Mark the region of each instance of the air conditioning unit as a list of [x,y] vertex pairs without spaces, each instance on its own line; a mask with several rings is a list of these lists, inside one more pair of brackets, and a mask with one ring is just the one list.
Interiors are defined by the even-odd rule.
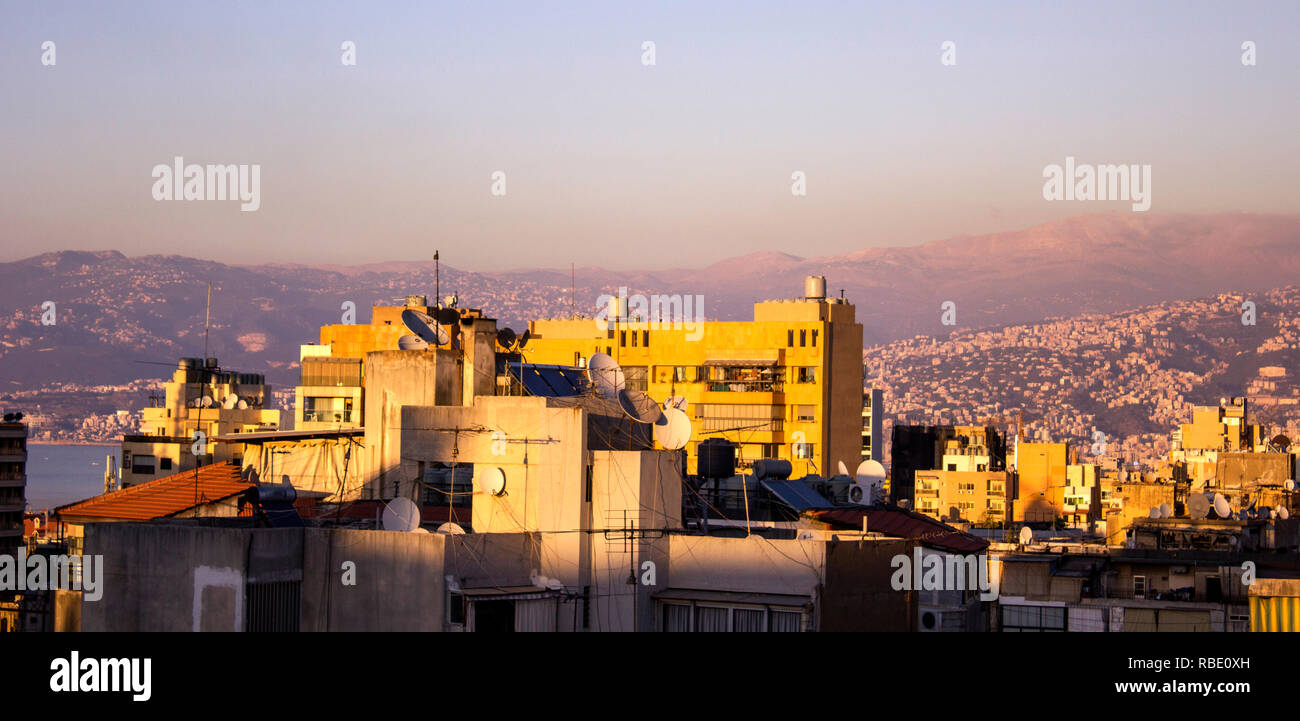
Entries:
[[847,502],[852,504],[863,505],[873,505],[878,502],[875,484],[859,482],[854,482],[847,487]]

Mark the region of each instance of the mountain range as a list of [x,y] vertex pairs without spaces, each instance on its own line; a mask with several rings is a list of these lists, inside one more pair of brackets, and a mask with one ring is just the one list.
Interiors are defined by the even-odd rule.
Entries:
[[[521,331],[529,319],[595,313],[597,297],[626,286],[631,294],[704,294],[707,318],[747,320],[754,300],[802,296],[805,275],[825,275],[830,295],[841,294],[855,304],[867,347],[920,335],[946,337],[953,332],[1100,313],[1232,291],[1248,293],[1293,284],[1300,276],[1300,216],[1247,214],[1175,215],[1115,213],[1079,216],[1011,232],[955,237],[914,246],[873,248],[815,259],[770,252],[737,256],[702,268],[655,271],[612,270],[593,267],[468,271],[443,263],[439,279],[443,296],[456,292],[462,306],[474,307]],[[368,321],[367,305],[392,303],[410,293],[434,295],[433,261],[385,262],[357,266],[254,264],[248,258],[211,260],[172,255],[127,256],[117,251],[56,251],[0,265],[0,306],[9,309],[0,326],[0,382],[12,390],[59,382],[93,385],[162,376],[178,356],[217,355],[224,367],[263,373],[276,385],[294,385],[298,345],[318,340],[320,325],[341,322],[343,302],[355,302],[358,322]],[[941,324],[941,307],[947,300],[956,303],[956,325]],[[55,325],[42,325],[42,303],[54,302]],[[212,283],[211,317],[205,339],[206,293]],[[441,256],[453,261],[455,245],[447,243]]]

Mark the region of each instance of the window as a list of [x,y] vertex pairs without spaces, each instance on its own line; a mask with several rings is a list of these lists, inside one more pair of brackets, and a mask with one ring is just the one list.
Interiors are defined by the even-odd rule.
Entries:
[[134,454],[132,458],[131,472],[134,474],[146,474],[151,475],[155,473],[155,457],[151,455]]
[[689,632],[691,628],[691,608],[689,604],[665,603],[663,607],[663,632]]
[[812,347],[816,347],[818,339],[818,330],[814,329],[811,332],[811,343]]
[[801,383],[815,383],[817,367],[798,367],[796,373],[796,382]]
[[798,422],[815,422],[815,405],[795,405],[795,420]]
[[796,459],[810,459],[814,457],[814,444],[810,443],[794,443],[792,446],[792,453]]
[[647,330],[641,332],[642,343],[642,347],[649,347],[649,334]]
[[704,403],[694,406],[697,420],[702,431],[731,431],[742,428],[747,432],[780,432],[783,428],[783,408],[778,406],[751,404],[717,404]]
[[463,626],[465,623],[465,613],[466,607],[465,596],[460,593],[449,592],[447,604],[447,623],[453,625],[459,625]]
[[794,330],[787,330],[787,347],[794,347]]
[[630,390],[636,390],[644,392],[648,390],[648,366],[624,366],[625,387]]
[[166,457],[159,459],[159,468],[162,470],[170,470],[172,467],[172,459],[169,457]]
[[1146,577],[1144,576],[1135,575],[1133,578],[1133,597],[1139,599],[1145,598],[1146,592]]
[[807,333],[806,329],[799,329],[799,343],[800,347],[806,347]]
[[947,471],[954,472],[957,470],[956,465],[955,463],[950,463],[948,464],[947,465]]
[[419,462],[420,476],[422,478],[423,500],[426,505],[447,506],[469,508],[472,504],[473,480],[473,464],[454,464],[439,462]]
[[627,331],[619,331],[619,347],[626,347],[627,343]]
[[303,398],[303,422],[349,423],[353,422],[353,399],[349,397],[308,397]]
[[665,632],[801,632],[803,625],[803,612],[795,608],[786,607],[753,605],[739,606],[688,601],[663,601],[661,605],[661,630]]
[[1000,605],[1000,627],[1003,632],[1064,632],[1066,628],[1066,609],[1062,607],[1044,607],[1034,606]]
[[638,334],[636,331],[632,331],[631,336],[631,344],[633,348],[638,347]]

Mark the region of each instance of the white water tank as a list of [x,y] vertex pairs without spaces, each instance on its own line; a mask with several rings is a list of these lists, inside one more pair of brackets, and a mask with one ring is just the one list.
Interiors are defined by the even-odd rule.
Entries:
[[805,277],[805,300],[825,300],[826,296],[826,278],[823,276],[810,276]]

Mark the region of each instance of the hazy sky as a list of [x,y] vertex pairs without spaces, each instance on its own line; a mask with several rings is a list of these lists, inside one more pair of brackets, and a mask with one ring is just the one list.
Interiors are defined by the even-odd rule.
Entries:
[[[1139,163],[1152,165],[1152,212],[1296,211],[1300,179],[1300,2],[867,3],[863,2],[463,2],[42,2],[0,2],[0,143],[0,261],[58,249],[118,249],[128,254],[173,253],[234,262],[359,262],[428,258],[437,246],[447,264],[474,270],[594,264],[619,268],[693,266],[760,249],[810,256],[1009,229],[1078,214],[1130,208],[1128,203],[1047,202],[1042,197],[1044,166],[1075,156],[1079,163]],[[178,156],[199,164],[261,164],[260,210],[241,213],[238,202],[155,202],[151,169]],[[807,197],[790,194],[793,171],[807,173]],[[506,172],[506,196],[491,196],[492,172]],[[41,65],[42,42],[56,42],[56,66]],[[942,42],[956,43],[956,66],[940,64]],[[1258,65],[1243,67],[1241,44],[1255,42]],[[356,42],[356,66],[343,66],[341,43]],[[655,66],[642,66],[642,42],[655,42]]]

